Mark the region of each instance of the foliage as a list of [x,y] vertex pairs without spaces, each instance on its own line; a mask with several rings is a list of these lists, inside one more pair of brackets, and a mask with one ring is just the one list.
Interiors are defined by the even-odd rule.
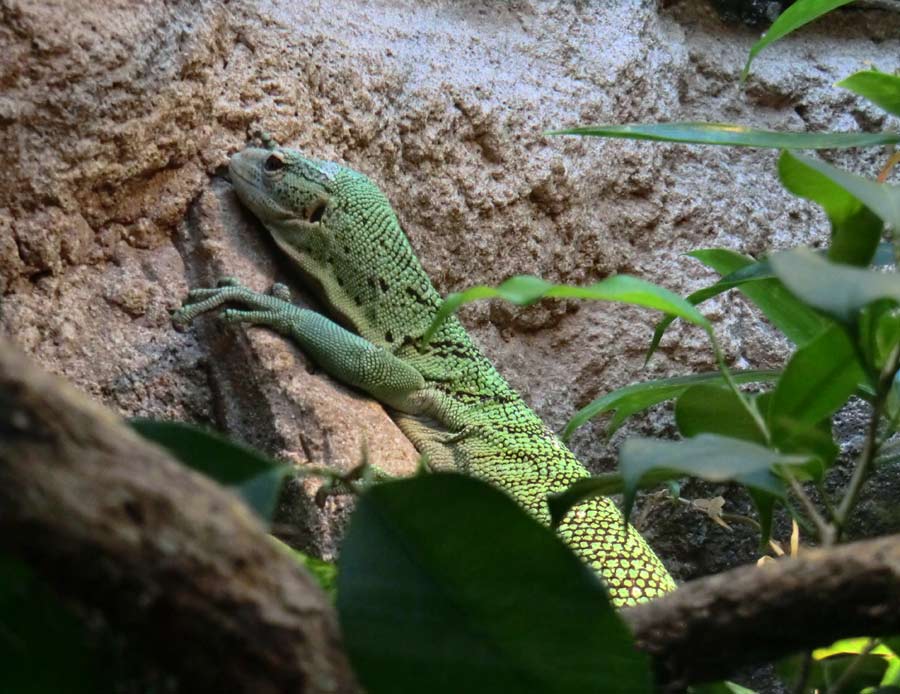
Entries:
[[856,73],[837,83],[837,86],[842,87],[866,98],[894,116],[900,116],[900,76],[884,73],[874,70],[865,70]]
[[833,10],[852,2],[854,0],[799,0],[783,12],[764,35],[751,49],[746,63],[741,75],[741,81],[745,80],[749,74],[750,67],[753,60],[764,48],[810,22]]
[[741,147],[760,147],[786,149],[835,149],[890,144],[900,142],[900,134],[890,132],[874,133],[820,133],[769,131],[746,126],[716,123],[686,122],[670,122],[655,124],[633,124],[586,126],[548,131],[547,135],[576,135],[696,144],[711,144]]
[[[182,422],[135,419],[130,422],[132,427],[145,438],[161,446],[185,465],[209,477],[233,492],[256,513],[260,520],[267,526],[271,523],[284,480],[293,471],[290,466],[279,463],[250,447],[234,442],[215,432],[209,431]],[[289,554],[312,575],[327,594],[334,598],[336,590],[336,567],[332,562],[324,561],[294,549],[272,537],[273,542]],[[345,480],[339,473],[309,468],[305,473],[323,477],[329,482],[339,484]]]
[[[614,413],[607,425],[607,435],[611,434],[617,429],[632,415],[660,403],[677,397],[695,385],[708,384],[712,385],[726,383],[724,378],[719,371],[647,381],[633,384],[600,397],[578,411],[569,421],[561,434],[561,438],[565,441],[569,440],[574,431],[595,417],[610,412]],[[772,381],[778,378],[780,372],[769,370],[750,370],[731,373],[732,380],[740,384]]]
[[795,656],[784,659],[777,668],[787,684],[796,686],[805,671],[807,686],[822,691],[862,691],[880,694],[896,694],[900,689],[900,639],[849,638],[839,641],[827,647],[815,649],[808,655],[809,667],[804,669],[804,656]]
[[[862,485],[880,455],[900,418],[898,371],[900,364],[900,281],[893,266],[895,235],[900,233],[900,188],[884,181],[898,157],[890,157],[877,181],[788,150],[893,144],[898,141],[897,133],[781,133],[734,125],[695,123],[665,123],[586,126],[557,130],[550,134],[612,137],[698,144],[781,148],[777,171],[786,190],[821,206],[830,223],[830,242],[826,253],[798,248],[756,259],[725,249],[702,249],[689,254],[719,273],[720,280],[685,297],[694,307],[723,292],[737,289],[797,346],[781,373],[731,372],[725,368],[713,333],[707,329],[720,374],[687,375],[635,384],[599,398],[575,414],[562,433],[566,439],[593,417],[612,412],[608,432],[617,429],[627,417],[666,400],[675,400],[675,422],[684,440],[626,439],[619,452],[619,471],[583,480],[549,500],[553,520],[558,523],[575,504],[593,496],[623,493],[627,515],[638,489],[689,475],[713,481],[729,480],[745,486],[758,507],[762,541],[767,539],[774,508],[779,502],[825,546],[840,541]],[[872,641],[872,647],[863,651],[810,655],[811,664],[795,670],[794,691],[889,688],[897,684],[896,654]],[[867,438],[844,492],[821,509],[814,504],[800,482],[820,482],[837,457],[838,447],[832,434],[831,417],[854,396],[871,404]],[[839,84],[895,115],[900,111],[900,77],[869,70],[854,74]],[[801,0],[785,12],[751,52],[744,74],[757,53],[775,40],[845,2]],[[676,315],[672,310],[656,327],[647,357],[653,354]],[[453,308],[467,300],[491,296],[508,297],[481,289],[455,296]],[[770,390],[744,394],[737,382],[774,383]],[[784,663],[785,676],[790,680],[790,663]]]
[[378,485],[361,496],[342,547],[338,587],[338,609],[346,646],[363,684],[370,693],[532,692],[580,694],[585,691],[650,692],[650,673],[645,656],[634,651],[628,631],[610,605],[602,584],[549,529],[541,526],[507,496],[484,483],[456,474],[434,474]]
[[587,287],[554,284],[533,276],[519,276],[508,279],[497,287],[479,285],[458,293],[452,293],[446,297],[434,320],[423,336],[423,342],[428,342],[451,314],[467,303],[486,298],[500,298],[519,305],[529,305],[546,298],[567,298],[626,303],[660,310],[710,330],[710,324],[692,305],[668,290],[648,282],[625,275],[617,275]]
[[[575,413],[562,434],[566,438],[596,416],[611,413],[608,432],[648,407],[672,400],[681,441],[630,438],[621,446],[618,472],[586,479],[548,501],[554,521],[560,521],[574,504],[590,496],[624,494],[627,515],[638,490],[689,475],[717,482],[732,481],[745,487],[757,505],[762,540],[767,539],[774,508],[781,503],[825,545],[840,541],[861,486],[900,422],[900,278],[884,265],[900,227],[900,189],[881,180],[873,181],[788,150],[874,146],[900,142],[897,133],[783,133],[725,124],[669,123],[589,126],[553,131],[562,134],[781,149],[777,173],[786,190],[821,206],[829,220],[832,238],[826,253],[796,248],[756,259],[727,249],[700,249],[689,254],[719,275],[719,279],[684,298],[641,279],[618,275],[586,288],[554,284],[535,277],[515,277],[496,287],[478,286],[449,296],[424,337],[425,342],[454,311],[469,301],[495,297],[525,306],[545,298],[575,298],[632,304],[664,312],[649,346],[648,360],[678,317],[706,331],[719,371],[641,382],[603,396]],[[361,494],[342,549],[340,568],[284,547],[335,596],[349,655],[361,681],[372,694],[391,692],[650,692],[650,668],[609,603],[602,584],[554,534],[485,483],[452,474],[433,474],[369,487],[359,469],[347,475],[311,469],[331,486]],[[112,691],[82,624],[20,560],[0,556],[0,690],[41,692]],[[217,435],[178,423],[138,420],[133,427],[186,464],[230,488],[268,524],[289,468]],[[900,686],[900,639],[863,639],[849,640],[783,661],[779,667],[794,691],[897,691]],[[797,347],[781,371],[730,371],[725,365],[712,328],[698,307],[705,301],[731,289],[739,292]],[[867,401],[872,412],[867,437],[846,490],[823,511],[812,503],[800,482],[820,482],[838,456],[830,418],[854,396]],[[800,0],[783,13],[751,51],[743,75],[761,49],[848,0]],[[900,78],[868,69],[837,84],[900,116]],[[747,689],[725,681],[691,688],[695,694],[747,694]],[[757,390],[747,393],[738,386],[753,383]]]

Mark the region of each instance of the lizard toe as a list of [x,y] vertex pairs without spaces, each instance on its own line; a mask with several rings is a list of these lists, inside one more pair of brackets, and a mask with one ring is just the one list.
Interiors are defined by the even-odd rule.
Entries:
[[186,305],[197,301],[204,300],[219,293],[219,289],[215,288],[196,288],[189,291],[185,300]]

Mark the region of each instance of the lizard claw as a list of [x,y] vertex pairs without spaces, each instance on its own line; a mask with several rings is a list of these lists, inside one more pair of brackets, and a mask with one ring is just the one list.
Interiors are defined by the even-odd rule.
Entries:
[[186,304],[181,307],[170,312],[171,320],[174,328],[179,332],[185,332],[195,316],[195,314],[190,310],[191,306]]
[[184,307],[177,309],[171,309],[169,312],[173,326],[177,332],[185,332],[190,321],[189,319],[185,319],[183,312]]

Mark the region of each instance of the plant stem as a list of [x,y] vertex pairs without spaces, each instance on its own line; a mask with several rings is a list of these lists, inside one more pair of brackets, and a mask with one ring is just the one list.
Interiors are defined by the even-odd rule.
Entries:
[[829,517],[833,518],[835,513],[835,509],[820,479],[815,485],[822,503]]
[[864,446],[852,475],[846,491],[838,507],[834,517],[834,523],[837,529],[838,539],[843,532],[848,518],[857,501],[863,485],[871,470],[873,462],[877,455],[881,441],[878,435],[880,422],[884,408],[900,359],[900,345],[896,345],[889,356],[880,375],[873,404],[873,409]]
[[834,544],[836,537],[835,528],[823,518],[799,482],[792,475],[788,478],[791,489],[800,502],[815,527],[821,543],[824,548]]
[[724,356],[712,329],[710,328],[707,332],[712,345],[717,365],[726,383],[735,395],[742,406],[750,416],[760,433],[764,438],[766,445],[771,445],[771,435],[765,422],[756,407],[746,398],[733,378],[725,362]]
[[834,520],[839,537],[843,532],[849,515],[857,501],[864,482],[868,475],[878,448],[878,431],[883,403],[883,399],[879,397],[874,404],[873,412],[869,424],[864,446],[853,472],[845,493],[835,513]]

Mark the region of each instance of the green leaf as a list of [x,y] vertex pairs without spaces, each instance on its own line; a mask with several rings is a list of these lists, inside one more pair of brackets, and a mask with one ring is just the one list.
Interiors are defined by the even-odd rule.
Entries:
[[163,447],[183,464],[213,479],[234,491],[265,521],[271,521],[280,492],[284,477],[291,472],[291,468],[274,461],[251,448],[233,442],[219,434],[201,429],[181,422],[135,419],[130,421],[131,426],[143,437]]
[[[766,262],[755,262],[753,259],[725,249],[709,249],[696,251],[686,254],[701,260],[705,254],[717,258],[721,261],[719,265],[725,269],[713,268],[722,274],[728,274],[714,284],[691,293],[686,300],[693,305],[697,305],[732,288],[738,287],[748,282],[756,282],[772,276],[771,271]],[[648,362],[657,349],[666,330],[677,317],[669,315],[660,320],[655,327],[653,337],[644,362]]]
[[[795,689],[800,673],[805,671],[807,686],[803,691],[828,691],[840,679],[844,686],[840,688],[840,692],[859,692],[863,690],[874,694],[873,690],[865,688],[878,686],[888,666],[888,660],[880,655],[871,655],[861,656],[852,654],[850,655],[837,655],[822,659],[814,658],[808,670],[804,667],[803,656],[794,656],[781,660],[777,666],[777,670],[791,690]],[[844,674],[852,664],[853,672]]]
[[423,337],[423,341],[427,343],[449,316],[466,303],[485,298],[500,298],[519,305],[529,305],[545,298],[566,298],[608,301],[637,305],[658,310],[678,316],[709,331],[711,327],[708,321],[691,305],[675,293],[651,283],[625,275],[617,275],[589,286],[582,287],[551,283],[533,276],[519,276],[508,279],[496,287],[479,285],[458,293],[452,293],[446,297],[435,318]]
[[809,456],[809,462],[805,465],[792,467],[793,476],[799,480],[820,480],[826,470],[832,466],[840,450],[834,440],[830,418],[825,418],[813,426],[799,424],[793,421],[781,420],[777,426],[770,426],[772,435],[772,446],[786,454]]
[[775,465],[803,466],[808,464],[809,456],[787,455],[754,443],[712,434],[701,434],[696,437],[680,441],[670,441],[642,438],[628,439],[619,452],[619,472],[580,480],[561,493],[550,495],[548,502],[552,521],[555,525],[577,504],[594,497],[623,493],[625,519],[629,517],[637,490],[686,476],[691,476],[715,482],[736,481],[746,486],[760,509],[764,510],[767,498],[784,496],[783,481],[771,471]]
[[861,176],[855,175],[833,166],[821,160],[793,153],[792,158],[809,168],[815,170],[854,197],[895,230],[900,229],[900,186],[884,183],[880,183]]
[[[762,281],[737,285],[741,292],[760,309],[769,321],[789,339],[797,345],[802,345],[815,337],[828,325],[827,321],[792,296],[779,280],[764,274],[762,270],[773,271],[768,260],[754,261],[750,258],[725,249],[694,250],[690,255],[725,276],[722,281],[727,283],[730,277],[738,275],[741,270],[753,277],[757,277]],[[751,267],[731,268],[741,259],[756,263],[756,273],[750,273]],[[727,260],[730,253],[731,259]]]
[[836,411],[855,393],[859,384],[866,381],[866,376],[857,359],[854,346],[843,329],[835,325],[793,354],[775,388],[769,407],[769,420],[773,429],[787,425],[811,428]]
[[[889,664],[887,659],[878,655],[869,654],[867,655],[857,655],[839,656],[813,662],[822,670],[822,678],[828,688],[840,679],[846,688],[842,687],[841,691],[860,692],[869,687],[877,687],[884,676]],[[852,672],[847,679],[845,673],[852,668]]]
[[[718,282],[695,292],[686,298],[690,303],[696,304],[736,287],[762,311],[767,318],[792,341],[799,345],[811,339],[827,325],[827,321],[793,297],[774,275],[767,260],[756,261],[752,258],[727,249],[701,249],[687,253],[724,276]],[[655,328],[654,335],[646,358],[648,361],[657,348],[668,326],[675,320],[670,316],[661,320]]]
[[360,498],[341,549],[337,604],[345,646],[361,683],[370,694],[434,694],[528,692],[583,694],[589,692],[651,693],[651,675],[646,657],[634,650],[629,632],[610,605],[602,584],[549,529],[539,524],[503,493],[482,482],[461,475],[440,473],[382,484],[367,490]]
[[268,535],[269,539],[283,551],[290,555],[295,561],[299,565],[309,572],[323,590],[333,601],[336,597],[337,567],[335,563],[317,558],[295,549],[273,535]]
[[859,266],[868,266],[874,255],[884,230],[884,222],[852,194],[825,174],[809,166],[807,162],[785,151],[781,154],[778,164],[779,175],[783,185],[793,194],[816,202],[823,208],[831,224],[831,243],[828,253],[829,260]]
[[900,277],[896,273],[873,271],[830,262],[809,249],[796,249],[774,254],[770,259],[775,272],[787,288],[799,299],[845,324],[855,323],[862,308],[873,302],[884,299],[900,301]]
[[[583,501],[591,498],[611,496],[624,493],[626,489],[625,480],[620,472],[608,472],[577,480],[564,491],[549,494],[547,498],[552,527],[556,528],[573,507]],[[685,476],[680,474],[673,476],[672,471],[665,469],[651,471],[641,477],[638,483],[638,489],[652,488],[666,482],[671,482],[676,489],[670,489],[673,497],[678,498],[678,485],[674,480]]]
[[691,144],[787,149],[829,149],[873,146],[900,142],[900,134],[891,132],[873,133],[820,133],[772,131],[734,124],[687,122],[671,122],[650,124],[637,123],[617,125],[606,124],[575,127],[547,132],[546,135],[575,135],[657,141]]
[[769,493],[748,487],[747,492],[751,498],[756,508],[760,527],[760,554],[768,550],[768,543],[771,537],[774,512],[777,498]]
[[678,398],[675,408],[675,419],[680,432],[684,437],[692,437],[705,432],[754,442],[765,445],[765,437],[731,388],[723,385],[702,384],[693,386],[686,391]]
[[853,0],[799,0],[786,9],[771,26],[761,39],[752,46],[746,63],[741,75],[742,82],[748,77],[752,61],[764,48],[799,28],[825,14],[837,8],[850,3]]
[[0,691],[12,693],[45,694],[91,694],[114,691],[112,676],[115,664],[93,643],[94,639],[84,624],[26,564],[13,556],[0,553]]
[[882,638],[882,645],[891,651],[892,656],[887,656],[888,665],[880,685],[886,689],[892,687],[896,690],[892,694],[900,694],[900,637]]
[[773,496],[783,496],[783,482],[771,471],[774,465],[801,465],[807,463],[807,457],[787,455],[754,443],[712,434],[701,434],[693,438],[680,441],[669,441],[641,438],[628,439],[620,450],[619,467],[624,479],[624,506],[626,518],[630,513],[636,492],[643,477],[649,473],[669,471],[672,478],[688,475],[714,482],[736,481],[746,486]]
[[900,341],[900,309],[893,300],[881,300],[873,303],[861,310],[859,316],[859,344],[867,362],[874,372],[880,372],[885,366],[891,354]]
[[[654,380],[633,384],[614,391],[593,401],[581,409],[570,419],[561,435],[562,441],[568,441],[575,430],[582,426],[592,418],[608,412],[615,412],[607,428],[607,434],[611,434],[631,415],[657,404],[677,397],[690,387],[702,383],[718,384],[725,383],[721,373],[717,371]],[[781,372],[768,370],[732,371],[732,378],[738,383],[769,382],[777,379]]]
[[866,70],[857,72],[837,83],[837,86],[847,89],[867,99],[893,115],[900,116],[900,76],[873,70]]
[[893,651],[895,655],[900,656],[900,635],[896,635],[898,636],[884,637],[881,640],[885,646]]
[[852,654],[860,654],[865,652],[886,657],[894,657],[893,651],[886,645],[881,644],[872,649],[868,649],[870,638],[866,637],[856,637],[839,640],[828,646],[814,649],[812,654],[814,658],[820,660],[837,655]]

